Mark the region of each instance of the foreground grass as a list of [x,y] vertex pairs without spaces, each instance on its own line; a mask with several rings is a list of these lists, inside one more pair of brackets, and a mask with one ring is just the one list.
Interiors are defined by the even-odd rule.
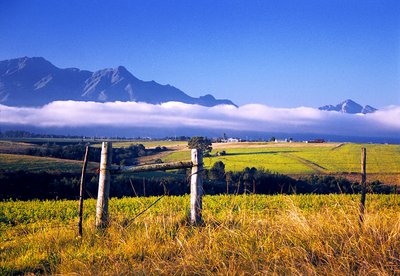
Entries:
[[96,232],[93,227],[95,200],[85,202],[84,238],[77,238],[77,201],[54,201],[6,202],[0,203],[0,274],[25,273],[80,274],[271,274],[348,275],[371,274],[400,274],[400,205],[395,195],[378,195],[368,196],[365,223],[362,229],[358,228],[357,219],[359,197],[344,195],[269,196],[255,195],[251,196],[205,196],[204,201],[204,226],[192,227],[187,223],[188,197],[165,197],[155,206],[134,221],[128,220],[149,205],[156,198],[134,198],[112,199],[110,203],[111,220],[109,229],[104,232]]

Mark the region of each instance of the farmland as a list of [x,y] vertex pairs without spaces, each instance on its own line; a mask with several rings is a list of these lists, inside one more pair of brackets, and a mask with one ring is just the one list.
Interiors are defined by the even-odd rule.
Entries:
[[[367,198],[364,225],[360,227],[358,217],[360,196],[356,194],[320,195],[239,195],[233,191],[236,183],[231,183],[231,195],[206,195],[203,200],[203,225],[195,227],[189,223],[189,196],[166,196],[148,210],[150,205],[161,198],[151,197],[111,198],[109,207],[110,215],[109,227],[103,231],[94,229],[95,199],[85,199],[84,212],[83,237],[77,236],[78,204],[76,200],[46,200],[16,201],[8,200],[0,202],[0,274],[194,274],[302,274],[321,275],[397,274],[400,270],[400,214],[400,202],[397,194],[380,195],[371,193]],[[256,143],[238,143],[234,144],[213,144],[212,156],[204,158],[206,168],[210,168],[218,161],[223,161],[227,171],[239,171],[249,166],[290,175],[344,175],[356,175],[360,168],[360,149],[363,145],[354,144]],[[69,172],[79,175],[82,161],[23,155],[25,150],[36,146],[26,141],[0,143],[0,169],[9,171],[46,172],[50,173]],[[400,145],[367,145],[368,152],[367,163],[368,179],[375,175],[380,178],[390,176],[397,180],[400,173]],[[184,143],[153,141],[145,145],[150,148],[166,146],[169,150],[138,158],[140,163],[151,162],[160,157],[165,161],[190,160],[189,151]],[[180,177],[181,190],[187,189],[185,181],[186,175],[155,172],[151,174],[153,185],[157,184],[158,189],[172,190]],[[133,179],[120,179],[119,189],[126,191],[143,194],[145,174]],[[68,183],[61,176],[59,180],[49,182],[48,189],[55,183],[72,195],[77,194],[78,179],[75,175],[70,188],[62,183]],[[93,169],[99,166],[94,162],[89,165],[93,176],[87,184],[88,195],[96,195],[97,180],[93,175]],[[127,147],[137,142],[114,142],[115,148]],[[157,183],[157,177],[166,178],[162,185]],[[156,187],[147,186],[147,194]],[[215,155],[224,150],[226,155]]]
[[[214,143],[211,156],[204,158],[205,167],[210,168],[218,161],[222,161],[225,165],[225,171],[240,171],[247,167],[253,167],[296,177],[313,174],[322,175],[330,175],[346,177],[352,181],[358,181],[357,177],[360,170],[360,159],[361,147],[367,147],[367,172],[369,181],[379,180],[389,184],[400,184],[400,145],[366,144],[336,143],[311,144],[301,143],[279,143],[250,142],[246,143]],[[81,162],[69,160],[24,155],[25,150],[40,146],[32,143],[31,139],[17,141],[0,141],[0,169],[36,171],[40,170],[78,172],[80,171]],[[113,148],[124,148],[141,143],[148,149],[153,149],[157,147],[166,147],[168,150],[146,156],[137,157],[138,164],[148,164],[160,159],[164,162],[186,160],[190,160],[190,154],[186,141],[113,141]],[[70,140],[53,138],[50,142],[63,144]],[[90,169],[99,166],[95,163],[90,163]],[[227,154],[220,156],[215,156],[219,151]],[[33,139],[35,143],[46,139]],[[72,139],[76,143],[80,143],[79,139]],[[93,147],[99,147],[101,144],[93,144]]]
[[400,205],[395,195],[372,195],[367,198],[367,212],[363,229],[359,228],[357,220],[359,196],[355,195],[313,195],[281,196],[250,195],[232,196],[205,196],[204,201],[204,226],[194,227],[187,223],[189,196],[165,197],[155,206],[134,220],[130,220],[156,198],[134,198],[110,199],[110,227],[104,232],[94,230],[95,200],[86,200],[83,238],[77,238],[77,201],[58,201],[0,202],[0,274],[46,273],[55,274],[227,274],[295,274],[330,275],[395,274],[400,272],[399,248],[400,222]]
[[[277,143],[249,142],[247,143],[214,143],[211,157],[205,157],[205,166],[210,167],[217,161],[223,161],[227,171],[237,171],[242,170],[246,167],[254,167],[284,174],[316,174],[320,173],[327,174],[359,172],[361,147],[367,147],[367,173],[379,173],[400,173],[400,145],[336,143],[311,144],[301,143]],[[116,141],[112,143],[114,148],[124,148],[137,144],[143,144],[146,148],[167,147],[169,151],[144,159],[149,162],[160,157],[166,162],[190,159],[190,153],[186,141]],[[1,153],[19,152],[37,146],[29,142],[46,141],[32,138],[21,142],[0,141],[0,149]],[[52,139],[51,143],[66,143],[70,140],[62,139]],[[226,151],[226,156],[213,156],[220,151]],[[100,147],[100,143],[95,143],[92,147]],[[76,143],[81,141],[71,139]],[[12,164],[12,160],[6,163]]]
[[[81,171],[82,161],[60,159],[56,158],[41,157],[24,155],[10,154],[0,154],[0,169],[16,171],[20,170],[30,172],[46,171],[47,172],[77,172]],[[89,165],[89,169],[93,169],[99,166],[95,163],[90,161]]]
[[[302,143],[294,144],[283,144],[276,145],[267,143],[263,145],[258,144],[255,148],[252,144],[239,147],[240,145],[219,144],[215,145],[212,154],[218,151],[226,151],[226,155],[213,157],[205,158],[205,165],[210,166],[217,161],[222,161],[225,163],[227,170],[236,171],[252,166],[286,174],[317,173],[359,172],[360,168],[360,163],[361,147],[366,146],[368,155],[367,162],[368,172],[373,173],[400,173],[400,145],[378,145],[342,144],[339,148],[338,144],[310,145]],[[167,161],[189,159],[189,151],[180,151],[169,155],[164,159]]]
[[[373,178],[383,180],[388,179],[393,183],[400,183],[400,145],[358,144],[341,144],[337,143],[317,144],[293,143],[235,143],[231,144],[214,144],[211,156],[218,152],[225,151],[227,155],[221,156],[204,157],[205,166],[210,167],[216,162],[220,161],[224,162],[227,171],[237,171],[242,170],[246,167],[255,167],[258,169],[264,169],[279,173],[293,175],[316,174],[323,174],[342,175],[358,173],[360,170],[360,163],[361,147],[367,147],[367,171]],[[184,160],[189,158],[189,151],[182,150],[171,153],[162,160],[169,161]]]

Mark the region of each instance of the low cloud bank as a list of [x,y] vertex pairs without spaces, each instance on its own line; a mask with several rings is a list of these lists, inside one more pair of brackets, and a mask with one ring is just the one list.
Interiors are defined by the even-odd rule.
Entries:
[[0,124],[36,126],[45,128],[54,127],[120,127],[189,128],[273,132],[298,133],[311,133],[364,136],[393,136],[400,135],[400,106],[390,106],[371,114],[344,114],[336,112],[321,111],[317,109],[308,107],[288,108],[276,108],[258,104],[250,104],[239,107],[224,105],[209,107],[172,102],[155,105],[145,103],[127,102],[111,102],[105,103],[69,101],[56,101],[39,108],[0,106]]

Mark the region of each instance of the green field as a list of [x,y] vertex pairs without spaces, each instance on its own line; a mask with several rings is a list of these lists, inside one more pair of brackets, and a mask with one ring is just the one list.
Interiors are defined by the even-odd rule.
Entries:
[[95,200],[85,200],[84,238],[77,237],[77,201],[56,201],[0,202],[0,274],[55,274],[114,275],[137,274],[240,275],[244,274],[293,275],[392,275],[400,273],[400,206],[398,195],[368,195],[367,200],[365,222],[362,229],[358,226],[358,209],[359,195],[308,195],[286,196],[244,195],[240,196],[204,196],[203,208],[204,226],[194,227],[188,223],[189,196],[165,197],[156,205],[132,222],[133,217],[152,203],[156,198],[134,198],[110,199],[110,227],[104,231],[94,230]]
[[[217,150],[213,150],[211,154],[215,154],[215,152],[225,150],[228,155],[204,158],[205,167],[211,167],[216,161],[220,161],[224,162],[226,170],[234,171],[238,171],[242,170],[246,167],[254,167],[284,174],[339,173],[345,173],[360,172],[361,147],[367,147],[367,173],[400,173],[400,145],[387,145],[369,144],[365,145],[357,144],[335,144],[313,145],[296,143],[294,146],[289,144],[277,146],[273,144],[256,145],[259,147],[247,147],[229,148],[229,144],[225,149],[221,144]],[[164,158],[165,161],[190,160],[190,155],[189,151],[174,152]]]

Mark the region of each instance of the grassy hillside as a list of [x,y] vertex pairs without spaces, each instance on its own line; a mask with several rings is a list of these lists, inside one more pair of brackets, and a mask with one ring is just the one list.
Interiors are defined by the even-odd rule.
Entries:
[[[17,146],[18,144],[22,146],[23,144],[28,145],[31,147],[37,145],[46,144],[46,143],[63,145],[67,144],[90,143],[94,147],[100,147],[102,140],[98,139],[94,140],[89,138],[81,139],[83,138],[9,138],[0,140],[0,150],[3,145],[8,146],[12,145]],[[113,147],[117,148],[124,147],[128,147],[133,144],[143,144],[147,148],[151,148],[159,146],[174,147],[176,146],[187,145],[187,141],[180,141],[158,140],[152,141],[146,140],[141,141],[139,140],[127,140],[109,139],[105,140],[113,142]]]
[[[158,146],[162,147],[163,146],[170,148],[185,146],[187,145],[187,141],[162,141],[159,140],[155,141],[112,141],[113,147],[116,148],[129,147],[130,145],[141,144],[145,146],[147,148],[154,148]],[[99,144],[92,145],[95,147],[101,147],[101,143],[97,143]]]
[[36,145],[28,143],[22,142],[8,141],[0,140],[0,153],[7,153],[18,154],[22,154],[26,153],[29,149],[36,147]]
[[0,202],[0,274],[48,273],[53,274],[158,274],[168,275],[173,274],[218,274],[229,275],[238,274],[353,275],[392,275],[400,273],[400,204],[396,195],[372,195],[367,197],[365,224],[361,230],[358,226],[358,196],[339,195],[317,196],[273,196],[249,195],[243,196],[205,196],[204,201],[204,227],[192,227],[187,222],[187,213],[190,197],[165,197],[160,202],[134,221],[129,220],[153,202],[156,198],[134,198],[114,199],[110,201],[110,229],[101,233],[93,229],[95,209],[95,200],[85,201],[84,237],[77,239],[77,201],[65,201]]
[[99,140],[95,140],[88,138],[83,139],[81,138],[4,138],[0,141],[7,142],[17,142],[40,145],[48,143],[61,145],[68,144],[89,143],[100,143]]
[[[53,158],[43,157],[30,156],[26,155],[6,154],[0,154],[0,169],[7,170],[14,170],[12,171],[22,170],[32,172],[42,171],[51,172],[55,171],[64,172],[80,172],[82,169],[82,161],[70,160]],[[88,166],[88,170],[93,169],[98,167],[98,164],[90,162]]]

